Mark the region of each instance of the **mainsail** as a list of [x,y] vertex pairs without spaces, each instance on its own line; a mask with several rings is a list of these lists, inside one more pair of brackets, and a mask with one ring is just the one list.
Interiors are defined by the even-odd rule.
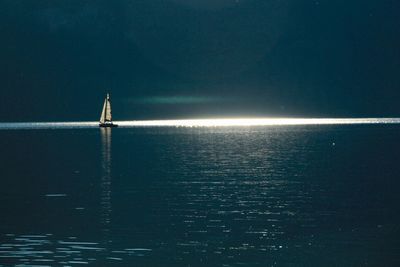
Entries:
[[100,119],[100,123],[104,124],[104,123],[113,121],[112,120],[111,109],[110,98],[108,93],[107,96],[104,102],[104,103]]

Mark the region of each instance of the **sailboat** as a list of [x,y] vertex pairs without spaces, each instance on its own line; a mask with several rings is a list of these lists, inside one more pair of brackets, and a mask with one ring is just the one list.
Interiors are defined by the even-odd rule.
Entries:
[[107,94],[104,103],[100,119],[99,127],[117,127],[118,125],[113,123],[112,120],[111,108],[110,97],[108,93]]

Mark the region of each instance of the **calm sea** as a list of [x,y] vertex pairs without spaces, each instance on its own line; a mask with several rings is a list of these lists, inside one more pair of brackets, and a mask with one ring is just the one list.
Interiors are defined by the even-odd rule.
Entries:
[[400,266],[400,125],[332,125],[176,128],[172,127],[148,127],[103,129],[93,128],[0,130],[0,266],[149,266],[153,267],[172,266]]

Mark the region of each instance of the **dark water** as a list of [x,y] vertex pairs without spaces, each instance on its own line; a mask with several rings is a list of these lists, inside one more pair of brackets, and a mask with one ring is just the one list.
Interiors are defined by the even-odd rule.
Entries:
[[327,126],[295,126],[236,128],[138,128],[116,129],[12,130],[0,131],[0,176],[0,266],[7,266],[233,266],[400,266],[400,125],[365,125]]

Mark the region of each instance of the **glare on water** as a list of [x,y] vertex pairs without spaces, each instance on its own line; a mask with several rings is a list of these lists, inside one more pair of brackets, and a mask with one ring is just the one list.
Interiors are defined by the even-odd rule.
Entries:
[[[114,123],[122,127],[229,127],[252,126],[274,126],[297,125],[325,125],[368,124],[400,124],[400,118],[210,118],[208,119],[190,119],[168,120],[143,120],[115,121]],[[52,129],[85,128],[89,128],[98,127],[98,122],[15,122],[11,122],[9,123],[0,123],[0,129]]]
[[340,124],[366,124],[389,123],[400,123],[400,119],[394,118],[229,118],[225,119],[198,119],[176,120],[160,120],[138,121],[122,121],[118,123],[122,126],[169,126],[192,127],[212,127],[235,126],[268,126],[291,125],[317,125]]

